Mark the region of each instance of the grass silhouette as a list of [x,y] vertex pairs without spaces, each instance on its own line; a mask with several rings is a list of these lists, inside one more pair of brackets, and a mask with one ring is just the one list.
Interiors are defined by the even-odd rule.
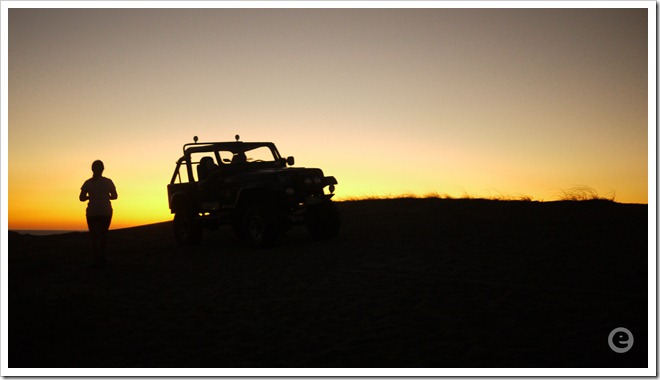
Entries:
[[[499,191],[494,195],[483,196],[471,194],[463,189],[462,194],[458,197],[453,196],[445,193],[433,192],[422,194],[408,193],[384,195],[355,196],[347,197],[342,197],[337,201],[342,202],[405,199],[435,199],[452,200],[456,199],[469,200],[513,201],[536,202],[544,202],[544,199],[534,199],[532,196],[524,194],[506,194]],[[616,197],[614,189],[606,195],[602,195],[592,187],[583,185],[577,185],[571,188],[558,190],[553,195],[554,201],[605,201],[614,202]]]
[[560,200],[565,201],[591,201],[595,200],[602,201],[609,201],[613,202],[615,198],[615,193],[613,190],[609,196],[601,196],[594,188],[587,186],[582,185],[578,185],[573,187],[566,190],[561,190],[557,195]]

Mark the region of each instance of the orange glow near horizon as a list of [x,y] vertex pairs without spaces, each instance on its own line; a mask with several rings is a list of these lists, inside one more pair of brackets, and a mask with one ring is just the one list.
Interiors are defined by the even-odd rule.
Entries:
[[8,229],[86,230],[85,203],[77,201],[81,185],[91,174],[90,165],[96,158],[105,161],[105,176],[115,181],[119,197],[114,203],[113,229],[171,220],[166,189],[182,147],[196,135],[203,141],[231,141],[236,133],[245,141],[273,141],[283,156],[295,156],[297,166],[318,167],[338,179],[336,199],[436,194],[452,197],[523,197],[547,201],[559,199],[561,192],[582,184],[623,203],[648,203],[648,129],[649,107],[647,9],[95,9],[10,9],[8,20],[9,105],[8,124]]

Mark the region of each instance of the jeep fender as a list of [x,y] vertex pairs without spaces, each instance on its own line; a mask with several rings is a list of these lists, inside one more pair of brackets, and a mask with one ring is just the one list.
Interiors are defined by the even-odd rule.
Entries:
[[263,187],[256,186],[254,187],[249,187],[241,188],[238,192],[236,197],[235,206],[238,208],[242,208],[246,206],[254,203],[267,201],[267,197],[268,193],[267,189]]
[[286,204],[286,200],[283,192],[270,186],[256,186],[252,187],[248,187],[241,189],[237,195],[236,208],[242,212],[245,208],[259,203],[268,204],[277,209]]

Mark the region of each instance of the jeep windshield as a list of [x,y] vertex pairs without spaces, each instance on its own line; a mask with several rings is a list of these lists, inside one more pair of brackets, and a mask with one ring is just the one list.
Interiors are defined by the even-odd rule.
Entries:
[[286,160],[281,157],[274,144],[270,143],[257,143],[229,142],[227,143],[205,143],[185,144],[184,149],[184,155],[180,160],[180,164],[190,163],[187,165],[182,165],[182,169],[187,166],[191,171],[181,170],[188,173],[174,173],[183,182],[192,182],[207,179],[211,173],[225,174],[254,169],[281,167],[286,166]]
[[228,147],[225,149],[219,149],[217,152],[219,159],[219,163],[226,164],[244,164],[264,162],[269,162],[273,163],[279,161],[279,154],[268,145],[242,144],[237,144],[236,146]]

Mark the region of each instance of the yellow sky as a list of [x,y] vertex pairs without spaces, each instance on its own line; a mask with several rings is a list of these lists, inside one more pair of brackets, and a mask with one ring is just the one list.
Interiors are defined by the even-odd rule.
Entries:
[[182,145],[197,135],[204,141],[228,141],[239,133],[244,141],[274,141],[284,156],[295,155],[297,166],[318,167],[338,179],[337,197],[435,193],[453,196],[525,196],[552,201],[564,189],[586,184],[603,195],[615,193],[617,202],[648,203],[648,14],[655,18],[654,6],[638,9],[24,9],[8,9],[8,220],[10,229],[85,229],[85,205],[77,200],[81,184],[91,176],[91,162],[101,158],[118,189],[113,228],[170,220],[166,190]]

